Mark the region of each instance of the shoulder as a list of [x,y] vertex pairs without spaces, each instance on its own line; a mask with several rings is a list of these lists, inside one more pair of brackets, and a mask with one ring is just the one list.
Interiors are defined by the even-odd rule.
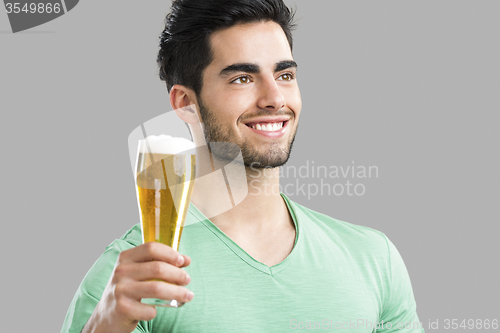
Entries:
[[106,249],[107,250],[114,248],[118,250],[122,251],[126,249],[134,247],[142,244],[142,233],[141,228],[139,222],[126,232],[118,239],[111,243]]
[[115,240],[107,246],[102,254],[92,266],[82,283],[83,287],[93,290],[95,286],[100,286],[103,290],[103,283],[106,282],[116,263],[117,258],[121,252],[142,244],[142,238],[140,225],[136,224],[119,238]]
[[309,233],[320,233],[332,241],[343,246],[347,249],[354,249],[358,252],[363,252],[367,251],[372,254],[376,253],[385,256],[389,255],[390,242],[386,235],[382,232],[372,228],[336,219],[325,214],[315,211],[288,199],[289,202],[298,220],[302,225],[304,232]]

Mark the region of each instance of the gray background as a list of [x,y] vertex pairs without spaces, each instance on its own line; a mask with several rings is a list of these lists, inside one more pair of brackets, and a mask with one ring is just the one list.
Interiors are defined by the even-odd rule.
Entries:
[[[410,272],[421,320],[426,328],[429,320],[460,319],[499,319],[498,221],[499,161],[497,146],[500,102],[500,30],[498,1],[294,1],[286,1],[298,7],[299,27],[295,35],[294,57],[299,64],[299,80],[303,101],[301,122],[290,162],[297,167],[314,160],[315,165],[376,165],[380,177],[362,180],[367,190],[364,196],[291,196],[295,201],[336,218],[382,230],[396,244]],[[51,22],[22,33],[11,34],[6,12],[0,12],[0,91],[2,163],[1,209],[2,213],[2,331],[43,332],[59,331],[72,297],[84,275],[106,246],[138,221],[134,183],[130,170],[127,137],[136,126],[170,109],[165,87],[157,77],[156,58],[158,38],[170,1],[124,2],[87,0],[78,4],[71,12]]]

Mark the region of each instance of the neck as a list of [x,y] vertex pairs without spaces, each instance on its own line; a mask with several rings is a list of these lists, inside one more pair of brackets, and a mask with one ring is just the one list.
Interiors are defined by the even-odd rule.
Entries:
[[205,150],[199,150],[197,154],[197,173],[191,201],[200,211],[222,230],[246,230],[251,229],[255,231],[264,232],[278,228],[286,228],[293,227],[293,222],[279,190],[279,168],[267,169],[259,169],[252,167],[247,167],[240,161],[234,160],[230,162],[213,159],[205,145]]

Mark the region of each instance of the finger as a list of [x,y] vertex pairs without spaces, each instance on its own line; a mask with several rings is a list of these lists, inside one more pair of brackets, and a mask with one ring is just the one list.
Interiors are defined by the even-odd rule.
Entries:
[[191,279],[185,270],[182,269],[161,261],[149,261],[151,262],[130,263],[122,264],[116,267],[114,275],[120,280],[125,278],[137,281],[145,281],[154,279],[158,279],[179,285],[188,285]]
[[191,264],[191,259],[190,257],[186,255],[182,255],[184,259],[184,263],[180,266],[178,267],[185,267],[189,266],[190,262]]
[[123,297],[118,300],[116,305],[116,309],[118,313],[122,314],[125,318],[129,318],[138,321],[142,320],[147,321],[151,320],[156,317],[157,312],[155,307],[141,303],[142,302],[129,298]]
[[184,257],[167,245],[156,242],[147,242],[149,243],[142,244],[136,247],[122,252],[119,258],[120,263],[141,262],[156,260],[163,261],[171,264],[175,266],[179,266],[183,264],[185,260]]
[[127,290],[127,295],[131,298],[138,300],[145,298],[156,298],[166,300],[176,300],[185,303],[190,301],[193,299],[194,295],[190,290],[184,287],[179,286],[160,281],[142,281],[140,282],[133,282],[128,285]]

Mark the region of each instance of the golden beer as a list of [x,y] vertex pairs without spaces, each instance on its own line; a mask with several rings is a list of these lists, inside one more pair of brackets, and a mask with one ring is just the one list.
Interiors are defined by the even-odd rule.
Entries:
[[141,214],[141,222],[143,239],[143,243],[154,241],[168,245],[177,252],[193,188],[195,175],[195,155],[144,153],[140,152],[138,158],[138,165],[147,165],[137,176],[137,184],[139,205]]
[[[140,214],[143,243],[155,241],[169,246],[178,251],[181,236],[193,189],[195,176],[195,163],[196,157],[194,143],[188,140],[164,135],[151,136],[139,141],[136,174],[137,194]],[[179,307],[185,304],[176,300],[165,300],[153,298],[142,298],[141,303],[157,306]]]

